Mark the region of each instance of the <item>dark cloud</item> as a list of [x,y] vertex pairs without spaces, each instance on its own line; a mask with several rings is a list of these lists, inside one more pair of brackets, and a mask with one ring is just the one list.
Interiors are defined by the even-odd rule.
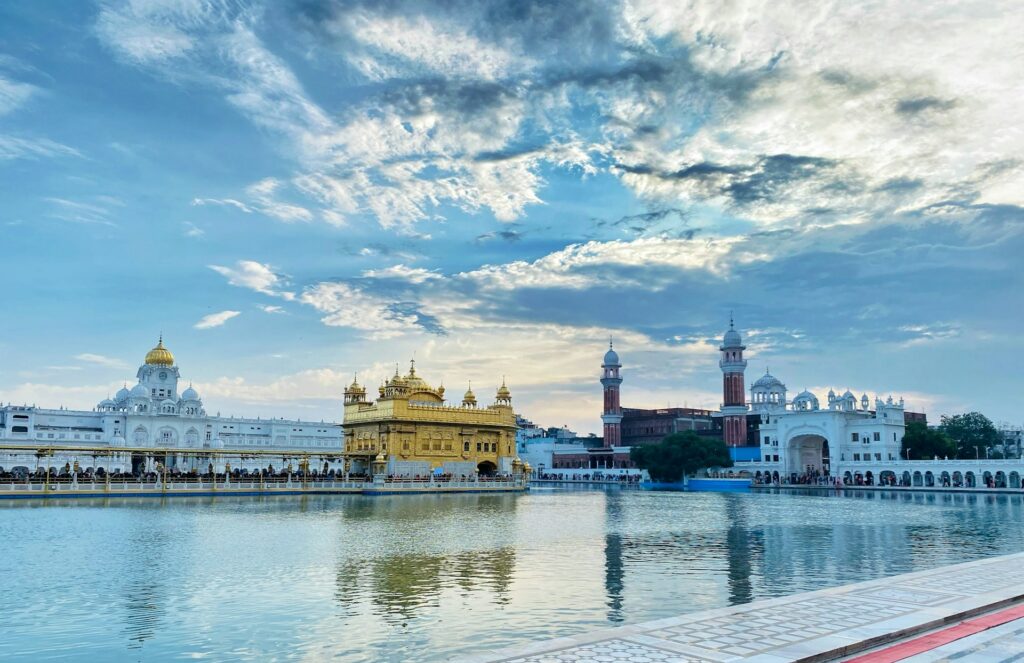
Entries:
[[921,188],[924,184],[923,180],[915,178],[899,177],[890,179],[875,188],[875,191],[882,192],[896,192],[896,193],[913,191]]
[[496,239],[500,239],[510,243],[520,241],[527,233],[514,230],[501,230],[499,231],[492,231],[478,235],[475,239],[476,243],[480,243]]
[[902,99],[898,101],[895,108],[896,112],[902,115],[912,116],[920,114],[927,111],[943,111],[950,110],[958,104],[955,100],[948,100],[930,96],[920,97]]
[[634,174],[652,175],[661,179],[682,182],[705,197],[725,196],[740,207],[760,202],[772,202],[784,196],[793,184],[813,181],[822,191],[826,188],[849,190],[856,187],[855,183],[843,179],[838,171],[839,161],[811,156],[784,154],[760,155],[754,162],[744,165],[726,165],[710,162],[698,162],[673,172],[659,172],[647,165],[615,165],[616,169]]

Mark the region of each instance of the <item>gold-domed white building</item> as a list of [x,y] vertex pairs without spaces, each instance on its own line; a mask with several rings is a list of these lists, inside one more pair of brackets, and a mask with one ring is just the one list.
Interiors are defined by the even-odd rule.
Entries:
[[515,434],[516,426],[510,391],[503,382],[492,405],[478,407],[476,397],[471,388],[464,395],[461,406],[446,404],[444,386],[433,387],[416,374],[415,362],[411,362],[408,375],[401,376],[398,371],[379,387],[377,401],[367,401],[365,388],[356,381],[345,391],[344,416],[345,456],[352,473],[369,472],[378,454],[387,465],[387,474],[406,476],[423,476],[439,472],[459,476],[486,475],[512,473],[516,454]]
[[[197,461],[205,449],[218,452],[209,459],[219,472],[228,463],[235,469],[284,468],[294,457],[293,451],[318,455],[329,469],[341,469],[342,430],[338,424],[269,418],[245,418],[209,416],[198,391],[190,385],[179,392],[180,374],[174,355],[163,343],[162,336],[147,354],[136,375],[137,383],[130,388],[126,385],[112,397],[103,399],[92,412],[14,405],[0,406],[0,447],[18,447],[8,452],[0,451],[0,468],[25,467],[32,471],[40,463],[59,467],[77,462],[82,468],[92,467],[114,472],[151,470],[158,463],[169,469],[207,469],[207,460]],[[226,454],[237,449],[239,456]],[[273,455],[276,450],[283,451],[280,457]],[[325,469],[318,460],[317,469]]]

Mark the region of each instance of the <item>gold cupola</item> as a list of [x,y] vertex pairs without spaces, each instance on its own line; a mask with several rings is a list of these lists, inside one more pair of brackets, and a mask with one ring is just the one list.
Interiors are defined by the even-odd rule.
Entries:
[[162,333],[156,346],[146,354],[144,363],[148,365],[173,366],[175,361],[172,352],[164,347],[162,341]]

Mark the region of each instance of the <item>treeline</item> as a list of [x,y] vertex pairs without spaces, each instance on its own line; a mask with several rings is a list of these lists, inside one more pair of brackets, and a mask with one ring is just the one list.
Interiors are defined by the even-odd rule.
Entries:
[[1004,448],[1004,440],[992,421],[978,411],[956,415],[942,416],[938,427],[930,428],[919,422],[912,422],[907,424],[902,444],[902,456],[914,460],[929,460],[936,457],[944,459],[1004,458],[1007,454],[1016,457],[1017,451]]

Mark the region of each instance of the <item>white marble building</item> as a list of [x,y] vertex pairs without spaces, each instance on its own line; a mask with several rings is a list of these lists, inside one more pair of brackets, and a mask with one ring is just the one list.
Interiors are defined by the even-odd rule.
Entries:
[[[208,456],[201,460],[191,450],[285,451],[318,454],[337,453],[337,460],[325,459],[330,469],[341,469],[342,429],[339,424],[291,420],[209,416],[197,391],[190,385],[179,393],[180,373],[172,354],[161,340],[146,356],[137,373],[137,383],[130,390],[126,385],[112,398],[101,401],[93,411],[83,411],[10,405],[0,406],[0,468],[24,467],[31,471],[42,465],[59,469],[77,462],[81,469],[102,467],[109,472],[152,470],[156,462],[161,462],[169,469],[206,469],[211,461],[220,472],[225,462],[238,469],[283,468],[293,457],[262,454],[252,457],[225,455]],[[133,450],[150,448],[182,449],[182,453],[157,456],[136,451],[119,452],[126,448]],[[55,448],[54,454],[41,458],[35,449]],[[314,467],[323,470],[322,460]]]
[[760,416],[761,470],[788,476],[794,474],[825,472],[834,475],[845,463],[865,461],[898,461],[905,427],[903,401],[896,402],[890,397],[886,400],[876,397],[872,405],[865,393],[859,400],[850,390],[841,395],[829,392],[826,408],[821,407],[818,398],[809,391],[800,392],[790,403],[785,384],[767,372],[752,385],[750,405],[752,411]]
[[849,484],[896,484],[910,487],[1021,488],[1024,475],[1024,459],[1000,459],[952,460],[948,459],[910,460],[901,457],[905,423],[903,400],[894,401],[892,397],[870,399],[863,393],[859,399],[848,390],[840,396],[830,390],[824,408],[813,393],[805,391],[788,401],[786,385],[767,372],[751,386],[750,410],[759,415],[760,460],[752,462],[737,462],[733,469],[760,481],[777,480],[807,473],[821,473]]

